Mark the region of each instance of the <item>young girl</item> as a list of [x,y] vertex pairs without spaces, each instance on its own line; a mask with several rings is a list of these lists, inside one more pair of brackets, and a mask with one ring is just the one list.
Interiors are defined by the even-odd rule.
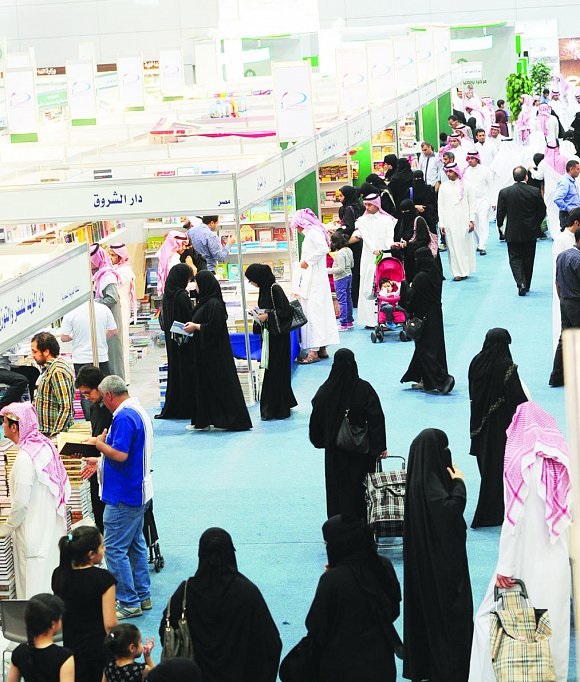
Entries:
[[397,305],[400,300],[400,295],[396,283],[388,279],[384,279],[380,281],[380,289],[378,294],[379,304],[379,314],[378,319],[380,324],[386,324],[388,328],[392,330],[396,328],[393,318],[393,311],[402,309]]
[[28,643],[19,645],[13,652],[8,677],[8,682],[19,682],[23,679],[27,682],[73,682],[75,674],[73,652],[66,648],[58,646],[53,643],[53,637],[61,628],[61,621],[64,605],[59,597],[49,594],[42,593],[35,596],[30,599],[25,609],[25,619]]
[[331,251],[336,253],[332,267],[327,268],[328,273],[333,275],[336,294],[340,309],[340,322],[339,331],[346,331],[352,328],[354,320],[353,315],[352,288],[352,269],[354,265],[354,258],[351,249],[347,246],[348,242],[348,236],[342,233],[334,233],[331,237]]
[[76,659],[76,682],[101,682],[105,660],[103,641],[106,635],[117,623],[115,612],[115,579],[109,571],[95,566],[102,562],[104,550],[102,535],[96,527],[81,526],[59,540],[60,564],[53,573],[52,586],[54,593],[63,599],[66,608],[63,620],[63,644],[73,651]]
[[[146,679],[149,673],[155,666],[150,653],[154,645],[153,638],[148,639],[143,646],[140,630],[132,624],[121,624],[113,628],[105,640],[105,648],[110,657],[106,664],[102,682],[141,682]],[[142,664],[134,661],[143,654],[146,663]]]

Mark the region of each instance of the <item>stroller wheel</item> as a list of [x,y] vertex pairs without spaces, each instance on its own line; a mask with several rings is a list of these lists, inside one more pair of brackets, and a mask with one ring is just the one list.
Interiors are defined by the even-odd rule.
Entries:
[[410,340],[406,335],[404,331],[401,331],[399,334],[399,338],[401,342],[406,342]]
[[384,333],[383,331],[379,331],[377,334],[377,338],[380,343],[382,343],[384,339]]
[[373,331],[370,336],[371,338],[372,343],[376,343],[377,341],[377,334]]

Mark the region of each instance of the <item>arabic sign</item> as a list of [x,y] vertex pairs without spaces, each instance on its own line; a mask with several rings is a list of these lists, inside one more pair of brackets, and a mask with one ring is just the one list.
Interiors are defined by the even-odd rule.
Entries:
[[84,183],[56,184],[7,188],[0,189],[0,224],[51,222],[69,222],[80,220],[109,218],[120,219],[138,217],[187,215],[192,211],[198,211],[201,215],[218,214],[234,210],[235,203],[233,179],[231,175],[215,176],[209,178],[154,178],[139,180],[107,180]]
[[163,97],[181,97],[184,93],[184,74],[182,53],[180,49],[175,49],[171,50],[160,50],[159,57],[160,89]]
[[315,131],[311,81],[311,66],[309,62],[302,61],[300,62],[273,63],[272,67],[273,75],[273,85],[277,132],[279,142],[294,141],[313,136]]
[[380,108],[371,110],[371,119],[372,135],[391,126],[397,121],[397,102],[394,101]]
[[[13,346],[22,337],[36,332],[70,310],[76,307],[88,299],[91,293],[91,281],[87,248],[85,244],[71,248],[65,253],[25,274],[0,286],[0,353]],[[0,256],[0,261],[11,256]]]
[[371,124],[369,112],[367,110],[366,112],[347,121],[348,143],[350,149],[361,143],[369,141],[371,137]]
[[66,65],[68,101],[71,121],[96,121],[97,115],[97,107],[95,91],[95,74],[94,63],[91,59],[84,61],[67,61]]
[[429,83],[422,86],[419,90],[419,94],[421,106],[425,105],[437,98],[437,82],[434,80]]
[[32,68],[24,67],[25,68],[9,69],[4,74],[4,88],[6,99],[9,128],[11,134],[25,134],[38,132],[38,113],[34,72]]
[[312,139],[293,147],[289,147],[282,153],[285,179],[286,184],[291,184],[313,170],[316,166],[317,161],[316,156],[316,145],[313,139]]
[[281,190],[284,184],[283,166],[281,156],[276,156],[260,165],[238,174],[236,179],[239,211],[241,212],[248,207],[272,195]]
[[366,49],[364,44],[343,44],[336,51],[337,64],[336,73],[338,92],[339,112],[345,112],[367,108],[369,99]]
[[371,41],[366,44],[369,87],[369,98],[372,104],[387,101],[393,98],[396,93],[395,60],[392,40],[385,40],[383,41]]
[[319,134],[316,139],[318,163],[321,164],[326,161],[337,157],[345,153],[348,149],[348,137],[346,124],[341,124]]
[[144,107],[145,103],[143,63],[142,56],[137,57],[119,57],[117,66],[118,72],[118,78],[119,92],[121,104],[124,108]]

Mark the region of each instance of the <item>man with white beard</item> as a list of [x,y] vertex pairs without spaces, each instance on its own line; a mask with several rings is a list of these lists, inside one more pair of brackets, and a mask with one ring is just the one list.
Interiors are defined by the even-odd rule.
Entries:
[[467,153],[467,168],[465,169],[463,177],[466,185],[472,189],[475,206],[474,214],[475,232],[477,246],[477,250],[481,256],[486,255],[486,247],[489,234],[489,216],[494,196],[493,191],[493,180],[491,171],[487,166],[482,165],[479,152],[475,150]]

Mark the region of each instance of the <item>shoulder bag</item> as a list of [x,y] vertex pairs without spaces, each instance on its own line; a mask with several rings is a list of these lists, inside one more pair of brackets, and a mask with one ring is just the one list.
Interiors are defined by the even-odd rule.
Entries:
[[165,624],[164,641],[161,656],[162,661],[178,657],[194,659],[194,649],[192,640],[185,614],[186,607],[188,580],[183,582],[184,586],[181,615],[176,628],[171,625],[170,618],[170,609],[171,597],[168,602],[166,613]]
[[349,416],[349,407],[346,411],[341,423],[336,439],[336,444],[339,449],[355,454],[368,455],[370,451],[370,444],[368,430],[368,423],[363,426],[358,426],[350,423]]
[[301,327],[307,323],[307,319],[300,303],[297,299],[288,302],[292,310],[292,317],[289,326],[285,324],[284,328],[281,328],[279,319],[277,315],[273,292],[274,284],[272,284],[270,292],[273,306],[272,311],[275,321],[274,325],[270,325],[270,332],[276,335],[290,332]]

